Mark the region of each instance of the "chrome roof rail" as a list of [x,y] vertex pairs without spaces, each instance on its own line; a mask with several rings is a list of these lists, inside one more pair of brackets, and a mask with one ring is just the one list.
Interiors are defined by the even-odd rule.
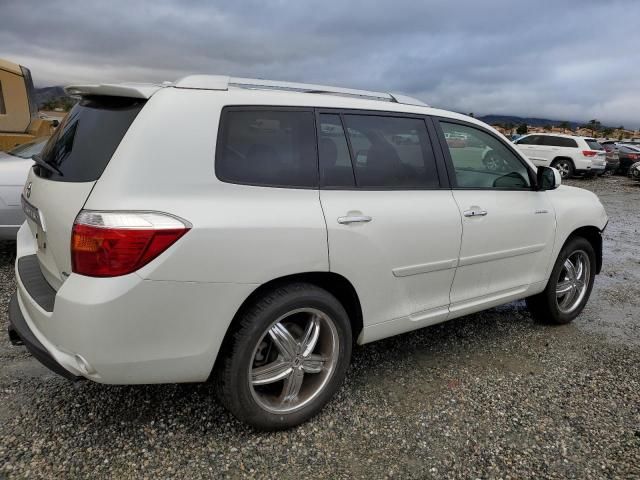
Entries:
[[405,95],[354,89],[322,85],[260,79],[233,77],[218,75],[193,75],[182,78],[173,85],[178,88],[221,90],[226,90],[230,87],[252,89],[262,89],[279,90],[304,93],[329,94],[355,97],[365,99],[423,106],[428,106],[424,102]]
[[243,88],[270,89],[292,91],[304,93],[336,94],[341,95],[358,97],[368,99],[388,101],[393,101],[393,97],[387,93],[371,91],[321,85],[280,81],[276,81],[245,78],[231,78],[228,85]]

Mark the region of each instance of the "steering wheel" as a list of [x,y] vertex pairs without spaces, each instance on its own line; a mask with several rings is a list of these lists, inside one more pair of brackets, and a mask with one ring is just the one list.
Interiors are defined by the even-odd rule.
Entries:
[[483,164],[488,171],[496,172],[507,171],[508,167],[507,163],[500,157],[496,155],[493,151],[488,151],[484,156],[482,160]]

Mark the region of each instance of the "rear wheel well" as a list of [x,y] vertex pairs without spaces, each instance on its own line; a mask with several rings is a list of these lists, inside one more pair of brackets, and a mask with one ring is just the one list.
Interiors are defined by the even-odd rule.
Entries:
[[360,301],[354,287],[344,276],[331,272],[309,272],[284,276],[270,281],[259,286],[246,298],[236,313],[228,328],[218,353],[216,364],[220,358],[226,354],[226,349],[230,343],[230,338],[233,334],[240,319],[245,311],[268,292],[288,284],[301,282],[311,284],[323,289],[334,295],[346,310],[351,325],[353,341],[356,341],[363,328],[363,319]]
[[601,230],[594,226],[584,226],[573,231],[569,236],[565,242],[565,245],[571,238],[578,237],[582,237],[589,241],[593,247],[596,254],[596,273],[599,274],[602,267],[602,237]]
[[566,160],[570,161],[573,166],[575,167],[575,164],[572,158],[564,156],[558,156],[560,157],[555,157],[551,163],[551,165],[558,162],[560,160]]

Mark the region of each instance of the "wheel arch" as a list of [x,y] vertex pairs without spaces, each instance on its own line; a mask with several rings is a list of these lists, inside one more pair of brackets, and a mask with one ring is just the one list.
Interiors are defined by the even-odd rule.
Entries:
[[563,249],[565,244],[573,238],[578,237],[584,238],[593,246],[596,256],[596,274],[600,274],[603,261],[603,250],[602,231],[597,227],[589,225],[590,226],[584,226],[577,228],[571,232],[563,244]]
[[571,162],[575,169],[575,163],[573,159],[571,157],[567,156],[561,156],[563,155],[555,157],[551,162],[551,165],[560,160],[567,160]]
[[[244,311],[254,302],[269,291],[288,284],[301,282],[311,284],[326,290],[337,298],[346,310],[352,329],[352,337],[355,343],[363,329],[363,316],[359,296],[350,281],[343,276],[333,272],[305,272],[278,277],[262,284],[250,293],[237,310],[227,329],[219,350],[215,364],[224,355],[227,347],[230,343],[229,338],[233,335],[235,327]],[[214,365],[212,372],[216,370]]]

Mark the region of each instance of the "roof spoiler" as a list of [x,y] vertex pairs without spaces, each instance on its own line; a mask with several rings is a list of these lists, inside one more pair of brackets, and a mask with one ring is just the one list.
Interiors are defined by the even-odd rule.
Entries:
[[121,84],[99,84],[71,85],[64,88],[65,92],[69,95],[75,97],[79,97],[93,95],[114,96],[147,99],[159,90],[172,84],[148,84],[125,83]]

